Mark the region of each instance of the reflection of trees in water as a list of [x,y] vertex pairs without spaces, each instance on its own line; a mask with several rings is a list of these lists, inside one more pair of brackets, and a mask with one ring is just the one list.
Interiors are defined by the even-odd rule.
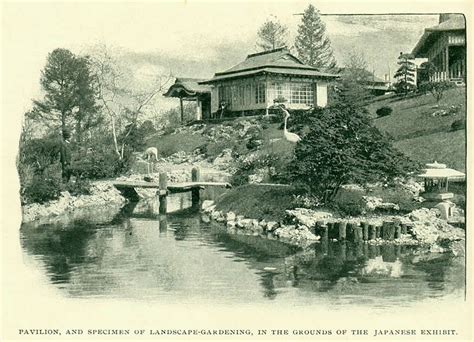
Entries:
[[87,255],[87,243],[95,235],[95,230],[89,226],[82,223],[73,225],[66,230],[48,226],[40,227],[35,229],[21,230],[21,239],[23,248],[31,255],[40,255],[42,256],[52,282],[55,283],[66,283],[70,278],[70,273],[72,269],[78,265],[89,262]]
[[108,225],[102,228],[89,225],[84,221],[63,229],[56,227],[42,227],[34,229],[22,229],[22,245],[29,254],[41,255],[53,283],[70,282],[72,270],[85,286],[92,280],[98,283],[111,284],[124,282],[124,278],[104,270],[120,268],[122,263],[132,264],[125,277],[136,277],[145,282],[152,282],[169,292],[177,285],[175,280],[184,277],[165,264],[158,268],[150,258],[158,257],[156,246],[163,242],[163,234],[178,241],[197,240],[223,251],[232,253],[234,262],[243,262],[260,277],[259,281],[265,298],[276,299],[281,288],[296,287],[307,292],[336,292],[347,279],[356,279],[352,288],[343,288],[345,294],[359,294],[367,283],[380,283],[380,279],[391,277],[380,272],[375,275],[363,269],[367,266],[367,260],[379,257],[383,263],[401,262],[406,272],[402,277],[404,281],[413,282],[413,288],[400,290],[424,296],[427,286],[439,293],[445,290],[445,281],[457,283],[457,287],[462,287],[463,267],[453,263],[450,256],[441,254],[435,258],[413,261],[412,248],[390,245],[376,246],[365,244],[335,243],[317,243],[309,250],[303,250],[280,242],[247,235],[228,235],[222,227],[201,222],[194,209],[171,215],[150,216],[153,210],[139,211],[144,219],[138,225],[129,217],[134,217],[137,204],[130,204]]

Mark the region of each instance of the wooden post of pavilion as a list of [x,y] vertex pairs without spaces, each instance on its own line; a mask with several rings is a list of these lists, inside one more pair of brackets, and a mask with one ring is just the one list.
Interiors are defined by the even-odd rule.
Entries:
[[184,123],[184,114],[183,103],[183,99],[182,94],[179,98],[180,102],[180,109],[181,119],[181,123]]

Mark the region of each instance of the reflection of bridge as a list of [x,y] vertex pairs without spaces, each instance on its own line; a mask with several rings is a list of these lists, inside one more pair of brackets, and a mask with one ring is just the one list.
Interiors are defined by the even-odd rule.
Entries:
[[232,186],[228,183],[222,182],[206,182],[200,181],[200,169],[196,167],[192,169],[191,178],[191,182],[172,183],[168,184],[168,176],[166,172],[161,172],[159,175],[159,182],[133,181],[115,181],[113,184],[121,193],[127,199],[132,202],[136,202],[141,198],[136,191],[137,188],[156,189],[160,204],[159,211],[162,214],[166,214],[167,210],[167,198],[168,194],[175,193],[191,192],[192,196],[192,205],[194,206],[199,203],[200,196],[199,191],[205,187],[214,186],[230,188]]

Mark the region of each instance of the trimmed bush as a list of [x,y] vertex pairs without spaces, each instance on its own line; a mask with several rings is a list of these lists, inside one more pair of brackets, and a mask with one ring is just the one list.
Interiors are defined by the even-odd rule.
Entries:
[[466,125],[465,119],[457,119],[459,120],[455,120],[451,125],[451,131],[455,131],[465,129]]
[[59,198],[61,190],[61,185],[60,178],[56,177],[49,177],[41,175],[35,175],[29,185],[23,189],[23,199],[25,203],[42,203]]
[[378,117],[382,117],[390,115],[392,112],[392,108],[388,106],[384,106],[379,108],[376,110],[376,113]]

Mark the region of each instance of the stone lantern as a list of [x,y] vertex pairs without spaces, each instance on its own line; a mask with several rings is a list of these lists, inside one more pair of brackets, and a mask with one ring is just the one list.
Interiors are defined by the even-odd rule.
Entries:
[[435,161],[434,163],[430,163],[426,164],[426,169],[417,177],[423,178],[424,182],[425,192],[421,195],[427,199],[438,200],[444,200],[449,199],[454,197],[453,193],[449,192],[449,180],[465,180],[465,174],[453,169],[447,168],[445,164],[438,163]]

